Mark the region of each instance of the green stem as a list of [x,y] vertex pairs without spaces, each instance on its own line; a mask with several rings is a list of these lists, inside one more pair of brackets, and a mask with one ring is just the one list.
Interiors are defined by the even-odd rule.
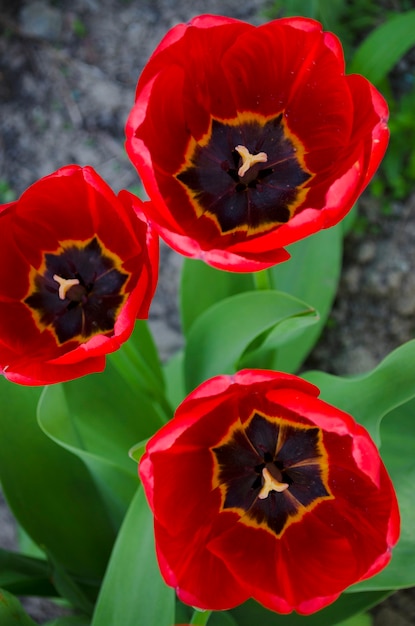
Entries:
[[272,289],[272,286],[269,271],[266,269],[261,271],[253,273],[253,277],[255,286],[257,290],[268,290]]
[[205,626],[208,622],[209,619],[212,613],[210,610],[202,611],[196,609],[192,617],[192,619],[190,623],[191,626]]

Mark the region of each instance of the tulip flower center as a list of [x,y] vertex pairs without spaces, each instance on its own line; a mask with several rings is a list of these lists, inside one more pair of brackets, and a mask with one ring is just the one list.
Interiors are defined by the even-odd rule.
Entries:
[[218,445],[212,448],[215,470],[213,485],[222,492],[222,509],[235,510],[240,516],[241,522],[265,528],[278,536],[292,523],[300,520],[306,512],[318,505],[321,501],[332,498],[328,484],[328,469],[327,454],[322,441],[322,434],[319,428],[290,422],[282,418],[267,416],[255,411],[246,424],[233,428]]
[[238,231],[245,231],[247,235],[268,231],[289,221],[306,198],[308,190],[306,186],[312,176],[304,164],[304,149],[300,141],[289,132],[282,114],[272,118],[265,118],[246,112],[234,120],[226,121],[212,120],[209,133],[198,142],[192,140],[185,156],[185,162],[176,177],[185,188],[198,218],[204,216],[214,221],[223,235]]
[[130,274],[122,269],[122,263],[118,256],[105,249],[95,236],[89,241],[63,243],[58,253],[45,253],[40,269],[31,271],[29,292],[24,301],[31,311],[35,322],[41,331],[48,329],[53,333],[59,344],[74,340],[82,343],[98,333],[108,334],[113,331],[117,315],[126,298],[125,287]]

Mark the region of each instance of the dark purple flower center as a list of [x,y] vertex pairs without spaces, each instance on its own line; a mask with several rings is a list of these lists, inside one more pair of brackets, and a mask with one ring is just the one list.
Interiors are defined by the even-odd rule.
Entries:
[[214,483],[220,487],[223,496],[222,509],[235,509],[246,523],[264,527],[280,536],[290,523],[300,520],[304,514],[321,501],[332,497],[327,482],[328,463],[327,456],[322,440],[322,434],[319,428],[302,425],[294,425],[282,419],[255,413],[246,425],[232,430],[219,445],[212,449],[214,455],[216,471]]
[[89,241],[63,245],[59,253],[46,253],[40,269],[31,276],[31,286],[29,295],[23,301],[34,313],[34,318],[40,330],[51,329],[60,344],[72,340],[82,342],[99,333],[108,333],[112,331],[119,311],[126,298],[124,287],[130,274],[121,270],[121,260],[112,253],[106,251],[95,236]]
[[198,216],[206,214],[215,220],[223,235],[237,230],[245,230],[249,234],[269,230],[290,220],[299,204],[304,200],[306,192],[304,185],[312,177],[302,162],[300,143],[290,136],[281,114],[264,122],[248,114],[248,121],[234,124],[213,119],[209,137],[194,145],[187,156],[185,165],[176,176],[186,188],[193,202]]

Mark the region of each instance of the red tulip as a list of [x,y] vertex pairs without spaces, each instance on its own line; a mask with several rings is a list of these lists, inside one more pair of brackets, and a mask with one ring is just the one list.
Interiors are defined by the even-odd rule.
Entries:
[[251,597],[276,612],[287,613],[293,610],[306,614],[316,611],[333,601],[350,585],[377,573],[388,563],[399,534],[399,514],[394,489],[376,448],[365,429],[345,413],[319,399],[317,388],[295,376],[270,371],[244,370],[233,376],[218,376],[202,384],[183,401],[172,420],[150,439],[139,469],[145,491],[154,515],[155,538],[160,568],[166,583],[175,588],[181,600],[199,608],[217,610],[230,609]]
[[141,213],[142,203],[130,193],[123,192],[117,197],[92,168],[70,165],[34,183],[17,201],[0,207],[1,247],[0,252],[0,370],[9,380],[28,385],[46,384],[68,380],[104,369],[106,354],[117,349],[131,334],[136,318],[145,318],[156,286],[158,271],[158,239]]
[[341,44],[333,34],[323,32],[319,23],[306,18],[291,18],[275,20],[258,27],[228,18],[204,15],[175,27],[166,35],[149,60],[138,82],[135,101],[126,126],[126,148],[153,203],[148,206],[148,217],[168,244],[182,254],[202,259],[215,267],[239,271],[259,270],[290,258],[285,246],[340,221],[350,209],[373,175],[385,151],[388,139],[387,121],[388,109],[384,99],[364,77],[355,75],[345,76]]

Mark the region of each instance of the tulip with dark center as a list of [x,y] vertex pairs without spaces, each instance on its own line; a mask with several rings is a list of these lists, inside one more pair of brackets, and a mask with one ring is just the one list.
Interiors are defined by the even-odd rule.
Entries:
[[244,370],[232,376],[219,376],[203,383],[182,402],[171,421],[150,439],[140,465],[139,473],[153,514],[157,554],[161,572],[167,584],[173,586],[182,602],[204,609],[219,610],[230,609],[250,598],[279,613],[298,612],[307,615],[333,602],[347,587],[376,573],[386,566],[399,535],[399,513],[394,489],[377,450],[368,433],[347,414],[319,399],[316,387],[292,375],[262,370]]
[[104,368],[106,354],[119,348],[132,332],[136,318],[146,318],[158,276],[158,240],[141,211],[143,203],[128,192],[120,192],[118,197],[90,167],[67,166],[33,184],[17,201],[0,207],[0,227],[2,231],[2,244],[0,252],[0,371],[10,380],[24,384],[47,384],[71,379]]
[[388,144],[387,105],[375,88],[362,76],[346,75],[341,44],[333,34],[325,32],[317,21],[298,17],[275,20],[258,27],[226,17],[203,15],[175,27],[166,35],[149,60],[138,82],[135,102],[126,125],[126,149],[153,203],[145,207],[148,217],[168,244],[182,254],[201,259],[216,267],[238,271],[259,270],[290,258],[285,246],[340,221],[348,212],[375,172]]

